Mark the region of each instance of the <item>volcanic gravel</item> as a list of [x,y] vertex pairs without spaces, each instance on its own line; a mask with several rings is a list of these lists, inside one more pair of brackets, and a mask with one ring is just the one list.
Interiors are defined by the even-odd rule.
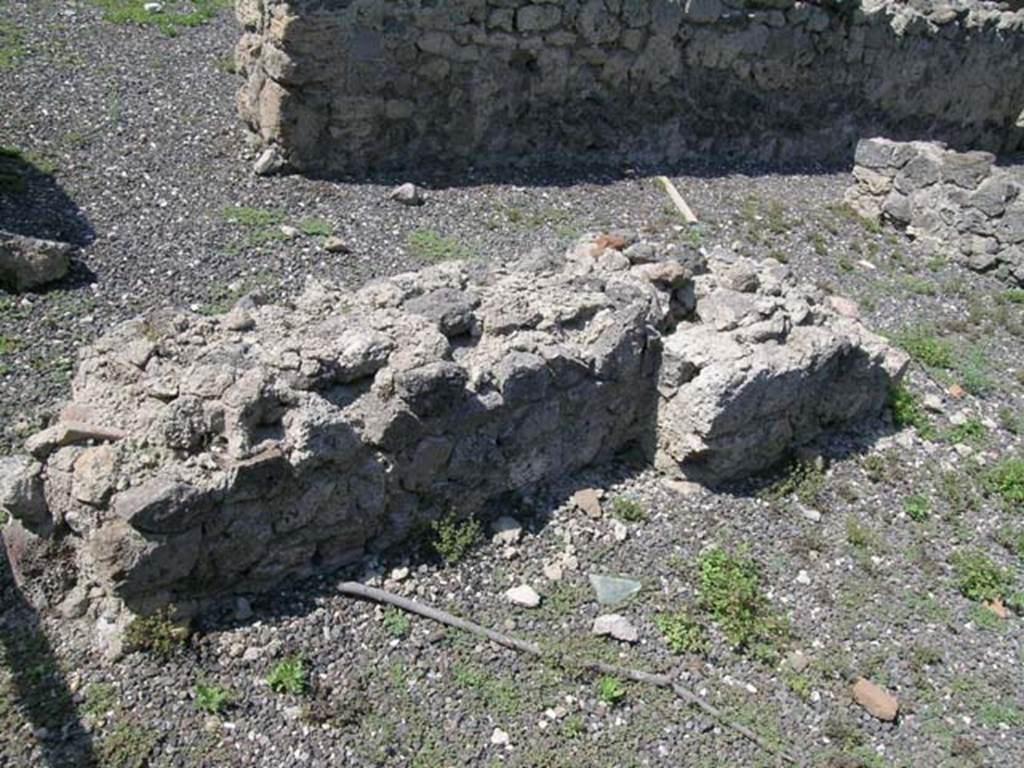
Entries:
[[[0,766],[48,766],[739,766],[776,765],[774,757],[666,692],[627,682],[622,702],[603,701],[593,675],[520,656],[463,634],[337,594],[340,579],[360,578],[550,647],[652,671],[670,671],[726,713],[814,766],[1018,766],[1024,764],[1024,687],[1021,618],[1001,618],[959,591],[956,554],[979,549],[1020,583],[1024,540],[1020,503],[1002,499],[985,480],[991,467],[1021,454],[1023,305],[1020,291],[925,254],[903,236],[864,226],[839,206],[850,169],[665,168],[703,221],[698,231],[685,229],[648,169],[542,176],[383,179],[341,183],[297,177],[259,178],[232,105],[239,82],[227,63],[239,30],[228,12],[172,38],[153,28],[111,24],[93,2],[0,3],[0,42],[16,38],[20,53],[0,75],[0,146],[17,149],[31,166],[26,191],[0,195],[0,228],[70,240],[81,246],[72,275],[45,293],[0,297],[0,446],[7,451],[48,419],[67,390],[77,348],[123,319],[168,303],[213,313],[254,288],[285,301],[310,278],[350,284],[409,269],[446,254],[499,263],[540,248],[558,251],[582,231],[625,228],[786,260],[802,278],[859,300],[865,323],[916,353],[907,382],[931,428],[897,430],[888,419],[806,451],[807,476],[785,473],[714,491],[673,483],[625,462],[542,488],[494,511],[520,520],[524,538],[511,548],[485,540],[462,561],[446,566],[428,548],[370,559],[351,572],[289,585],[204,618],[186,646],[165,657],[133,652],[111,665],[96,658],[75,627],[25,605],[0,558]],[[756,561],[769,607],[790,626],[771,661],[735,649],[698,605],[699,559],[714,545]],[[636,646],[590,635],[599,610],[586,577],[591,573],[627,574],[643,583],[640,595],[616,609],[640,630]],[[657,616],[688,606],[710,631],[707,653],[673,655],[658,629]],[[849,683],[861,675],[897,695],[902,709],[896,723],[879,723],[853,702]],[[310,670],[306,694],[277,693],[266,681],[275,665],[296,655]],[[412,209],[387,200],[391,185],[408,179],[427,187],[427,205]],[[196,707],[197,684],[229,689],[232,702],[217,716]],[[603,515],[591,518],[566,500],[586,486],[604,490]],[[622,524],[609,511],[618,495],[637,500],[646,519]],[[525,582],[543,596],[535,610],[513,606],[503,592]],[[348,242],[351,254],[330,254],[322,248],[327,228]],[[800,673],[786,658],[798,649],[811,661]],[[953,352],[939,361],[927,351],[935,341]],[[285,239],[281,223],[312,232]],[[553,563],[566,563],[561,579],[548,578]],[[508,734],[508,745],[491,743],[497,728]]]

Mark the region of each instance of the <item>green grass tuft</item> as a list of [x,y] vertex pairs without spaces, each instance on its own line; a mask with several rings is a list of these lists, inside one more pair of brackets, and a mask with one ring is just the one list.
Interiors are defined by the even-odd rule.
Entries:
[[925,327],[915,327],[906,329],[895,335],[893,341],[901,347],[915,360],[928,367],[950,370],[954,368],[957,358],[956,348],[953,343],[936,335],[934,331]]
[[334,234],[334,226],[329,222],[323,219],[317,218],[303,219],[298,223],[297,228],[303,233],[308,236],[320,236],[327,237]]
[[415,257],[427,262],[433,263],[451,260],[467,260],[473,257],[472,251],[466,246],[456,239],[443,236],[432,230],[416,230],[409,234],[407,241],[409,248]]
[[18,28],[9,21],[0,18],[0,71],[13,68],[16,61],[24,55],[21,34]]
[[191,28],[206,24],[222,11],[233,6],[233,0],[164,0],[161,12],[146,11],[145,6],[149,0],[91,0],[101,10],[106,21],[116,24],[131,24],[145,26],[155,26],[168,36],[175,36],[184,28]]
[[937,436],[935,430],[921,406],[917,395],[901,383],[889,388],[888,402],[894,425],[899,429],[910,427],[915,428],[923,439],[933,439]]
[[282,214],[271,210],[242,206],[230,206],[223,209],[222,216],[226,221],[247,227],[268,227],[280,224],[284,218]]

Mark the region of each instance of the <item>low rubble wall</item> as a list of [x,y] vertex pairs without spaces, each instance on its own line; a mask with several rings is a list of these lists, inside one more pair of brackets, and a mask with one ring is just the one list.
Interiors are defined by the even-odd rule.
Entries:
[[236,55],[246,81],[238,96],[239,112],[263,151],[259,172],[291,169],[314,174],[361,174],[367,171],[482,168],[512,164],[655,164],[692,159],[707,161],[848,161],[857,138],[874,135],[942,140],[964,148],[1008,153],[1024,143],[1024,13],[989,3],[908,3],[889,0],[802,2],[795,0],[333,0],[237,0],[237,13],[245,30]]
[[847,192],[846,200],[860,216],[898,227],[925,244],[930,251],[948,256],[977,271],[992,272],[1014,283],[1024,285],[1024,181],[1024,165],[997,166],[993,155],[981,151],[957,152],[933,142],[897,142],[877,138],[860,141],[855,155],[854,183]]
[[443,513],[476,514],[490,501],[574,472],[634,445],[665,470],[710,484],[742,476],[777,463],[790,449],[832,430],[877,417],[906,359],[859,325],[849,303],[796,283],[787,267],[771,260],[758,264],[718,251],[707,266],[700,255],[615,234],[583,238],[557,265],[533,271],[450,263],[368,284],[353,294],[313,283],[292,305],[261,305],[250,297],[219,318],[165,310],[127,323],[83,350],[70,401],[54,425],[27,440],[26,453],[0,460],[0,503],[12,517],[3,534],[21,584],[40,601],[60,602],[65,616],[88,616],[106,637],[114,637],[130,616],[171,606],[187,616],[219,596],[256,591],[354,561],[366,551],[392,545]]

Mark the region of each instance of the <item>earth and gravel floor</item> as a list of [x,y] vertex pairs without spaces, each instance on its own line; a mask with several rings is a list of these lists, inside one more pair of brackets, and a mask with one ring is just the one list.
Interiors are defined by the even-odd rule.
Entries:
[[[0,188],[0,227],[82,244],[72,276],[46,293],[0,297],[0,450],[6,451],[41,424],[66,391],[78,346],[141,310],[172,302],[215,313],[254,287],[285,298],[311,277],[352,284],[443,258],[513,259],[535,247],[561,247],[580,232],[614,227],[657,232],[786,260],[800,276],[858,300],[867,325],[904,346],[915,359],[894,415],[857,433],[835,437],[789,471],[714,492],[668,482],[627,461],[542,489],[497,512],[518,519],[524,535],[512,546],[486,536],[457,562],[447,563],[424,547],[232,606],[206,620],[184,646],[101,665],[72,631],[23,604],[0,560],[0,766],[46,766],[750,766],[775,764],[775,758],[661,690],[583,675],[337,594],[339,579],[358,577],[547,646],[654,671],[669,671],[762,736],[817,766],[1018,766],[1024,764],[1024,673],[1019,591],[1024,583],[1024,409],[1024,293],[925,253],[902,236],[863,225],[839,206],[849,170],[784,173],[706,169],[670,174],[704,222],[697,233],[684,230],[652,176],[628,169],[605,177],[427,179],[428,203],[409,209],[387,201],[389,183],[336,183],[294,177],[259,179],[234,113],[230,51],[239,31],[223,2],[210,0],[211,19],[177,34],[103,18],[120,0],[0,1],[0,143],[22,180]],[[708,593],[709,551],[758,566],[747,629],[772,629],[757,648],[735,648]],[[640,594],[615,609],[639,630],[636,645],[591,635],[598,609],[587,576],[592,573],[629,575],[643,584]],[[899,698],[900,716],[894,723],[878,722],[853,701],[849,682],[864,675]],[[581,487],[604,490],[601,514],[587,514],[567,500]],[[536,609],[512,605],[503,593],[520,584],[531,584],[543,598]],[[664,616],[688,613],[674,650],[663,632]],[[331,255],[322,248],[328,233],[344,238],[352,253]],[[1004,618],[983,603],[996,596],[1011,608]],[[280,224],[301,230],[288,239]]]

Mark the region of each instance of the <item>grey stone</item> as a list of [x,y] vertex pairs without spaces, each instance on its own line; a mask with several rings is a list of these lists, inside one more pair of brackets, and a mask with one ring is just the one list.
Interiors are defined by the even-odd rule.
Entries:
[[913,210],[910,197],[897,192],[893,192],[886,199],[881,208],[882,212],[895,222],[902,225],[909,224],[913,219]]
[[1008,178],[1001,176],[986,178],[968,198],[968,204],[978,209],[988,217],[997,217],[1005,213],[1006,205],[1018,196],[1020,187]]
[[407,311],[426,317],[436,322],[440,331],[447,337],[454,338],[467,334],[471,330],[474,320],[473,311],[479,303],[463,291],[450,288],[442,288],[421,295],[405,302],[404,307]]
[[604,493],[594,488],[586,488],[576,491],[573,495],[570,500],[573,505],[590,517],[595,518],[602,517],[601,497]]
[[0,230],[0,289],[16,292],[21,292],[35,289],[62,278],[67,274],[70,266],[70,258],[73,248],[70,244],[18,235]]
[[505,594],[506,599],[513,604],[521,607],[534,608],[540,605],[541,599],[540,595],[531,586],[523,584],[509,589]]
[[117,494],[112,504],[114,516],[138,530],[148,533],[168,534],[187,530],[201,524],[204,513],[211,508],[210,501],[195,487],[171,480],[158,478]]
[[251,313],[244,307],[240,306],[236,306],[225,316],[224,323],[229,330],[241,332],[252,330],[255,324]]
[[498,543],[508,545],[516,544],[519,540],[522,534],[522,527],[517,519],[507,516],[501,516],[494,521],[491,525],[492,539]]
[[235,618],[240,621],[248,621],[253,615],[253,611],[250,603],[245,597],[238,597],[235,602]]
[[546,4],[542,5],[527,5],[518,9],[516,13],[516,28],[522,32],[538,32],[551,30],[559,25],[562,15],[562,10],[556,4]]
[[592,634],[599,636],[610,636],[619,641],[630,643],[636,643],[639,639],[639,634],[635,626],[628,621],[624,616],[617,614],[605,614],[597,617],[594,621],[592,627]]
[[425,202],[425,197],[422,190],[414,184],[410,183],[405,183],[393,189],[389,195],[390,199],[407,206],[422,206]]
[[947,153],[943,160],[941,171],[942,181],[970,190],[975,189],[981,181],[989,175],[995,158],[992,154],[985,152],[966,152],[964,153]]
[[699,24],[705,24],[715,22],[721,17],[725,10],[724,6],[720,0],[686,0],[685,7],[685,20]]
[[115,428],[102,426],[74,420],[62,421],[33,435],[26,441],[25,447],[28,452],[39,459],[43,459],[50,455],[56,448],[63,446],[81,444],[88,442],[113,442],[122,439],[125,435],[125,431]]
[[91,506],[103,507],[115,489],[119,461],[117,452],[112,446],[105,444],[87,448],[80,453],[74,463],[72,477],[72,492],[75,498]]
[[272,176],[283,172],[286,168],[286,163],[276,148],[272,147],[268,147],[260,155],[253,167],[254,173],[258,176]]
[[26,456],[16,455],[0,457],[0,508],[6,511],[11,517],[21,520],[24,525],[33,531],[48,529],[52,522],[44,496],[43,482],[41,475],[42,465]]
[[329,253],[338,254],[347,254],[351,253],[351,249],[345,240],[336,236],[332,236],[325,239],[323,246],[324,250]]
[[466,397],[467,372],[461,367],[451,362],[436,362],[397,373],[395,377],[395,385],[398,396],[404,400],[415,413],[426,416],[439,416],[450,411]]
[[942,170],[941,160],[937,156],[937,151],[929,151],[918,155],[905,165],[895,177],[894,185],[897,190],[905,194],[909,194],[940,181]]

